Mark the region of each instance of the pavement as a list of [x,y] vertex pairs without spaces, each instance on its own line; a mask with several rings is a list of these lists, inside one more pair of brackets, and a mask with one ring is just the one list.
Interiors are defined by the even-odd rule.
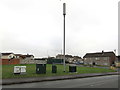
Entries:
[[71,75],[57,76],[43,77],[34,77],[24,78],[20,78],[6,79],[2,79],[2,83],[0,84],[5,85],[17,84],[26,83],[40,82],[46,81],[50,81],[61,80],[70,79],[81,78],[94,77],[99,76],[112,75],[120,75],[120,72],[109,72],[107,73],[98,73],[84,74]]

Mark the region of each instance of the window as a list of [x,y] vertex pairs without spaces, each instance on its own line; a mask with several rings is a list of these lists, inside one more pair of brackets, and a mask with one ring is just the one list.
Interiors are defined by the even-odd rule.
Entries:
[[100,59],[96,57],[95,60],[99,60]]
[[104,65],[109,65],[106,63],[104,63]]

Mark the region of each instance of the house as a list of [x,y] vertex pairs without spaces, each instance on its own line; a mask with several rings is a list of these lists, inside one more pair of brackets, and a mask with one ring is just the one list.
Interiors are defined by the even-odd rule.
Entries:
[[26,54],[28,55],[17,54],[16,55],[20,60],[20,64],[35,64],[34,56],[32,55]]
[[[71,55],[65,55],[65,59],[66,63],[69,62],[69,63],[73,61],[73,56]],[[64,59],[64,55],[60,54],[59,53],[56,57],[56,59]]]
[[73,62],[81,64],[83,64],[83,59],[81,57],[77,56],[73,56],[74,60],[73,58]]
[[116,56],[115,66],[118,67],[120,67],[120,55]]
[[[82,58],[78,56],[66,55],[65,54],[65,58],[66,62],[70,63],[74,63],[78,62],[82,63],[83,62]],[[56,57],[56,59],[64,59],[64,55],[58,54]]]
[[20,60],[13,54],[15,53],[1,53],[1,60],[0,58],[1,62],[0,60],[0,65],[6,65],[15,64],[19,64],[20,62]]
[[84,60],[84,64],[87,65],[101,65],[110,66],[115,63],[115,61],[116,57],[114,52],[107,52],[101,51],[103,52],[93,53],[87,53],[83,58]]
[[15,53],[1,53],[2,57],[1,55],[1,59],[12,59],[17,57],[13,54]]
[[34,56],[32,55],[27,54],[27,55],[18,54],[10,53],[1,53],[1,57],[0,61],[1,59],[0,64],[4,65],[9,64],[34,64],[35,63],[34,58]]
[[119,55],[117,56],[116,57],[116,62],[120,62],[120,55]]
[[64,55],[60,54],[59,53],[56,57],[56,59],[63,59],[64,57]]

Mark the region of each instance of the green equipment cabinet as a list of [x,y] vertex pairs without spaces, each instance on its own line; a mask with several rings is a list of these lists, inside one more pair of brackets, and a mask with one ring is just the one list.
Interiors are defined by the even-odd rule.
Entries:
[[33,59],[36,61],[36,74],[46,74],[46,60],[44,59],[37,58]]
[[69,68],[69,72],[77,72],[77,68],[76,65],[70,65]]
[[52,73],[57,73],[57,66],[56,65],[52,65]]
[[63,59],[59,59],[49,58],[47,60],[47,64],[54,64],[52,63],[57,64],[63,64]]
[[36,64],[36,73],[39,74],[45,74],[46,72],[46,64]]

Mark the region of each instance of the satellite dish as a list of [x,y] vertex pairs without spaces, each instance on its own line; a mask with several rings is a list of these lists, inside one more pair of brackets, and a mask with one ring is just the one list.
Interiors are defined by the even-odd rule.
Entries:
[[15,57],[12,55],[9,56],[10,59],[14,59]]

